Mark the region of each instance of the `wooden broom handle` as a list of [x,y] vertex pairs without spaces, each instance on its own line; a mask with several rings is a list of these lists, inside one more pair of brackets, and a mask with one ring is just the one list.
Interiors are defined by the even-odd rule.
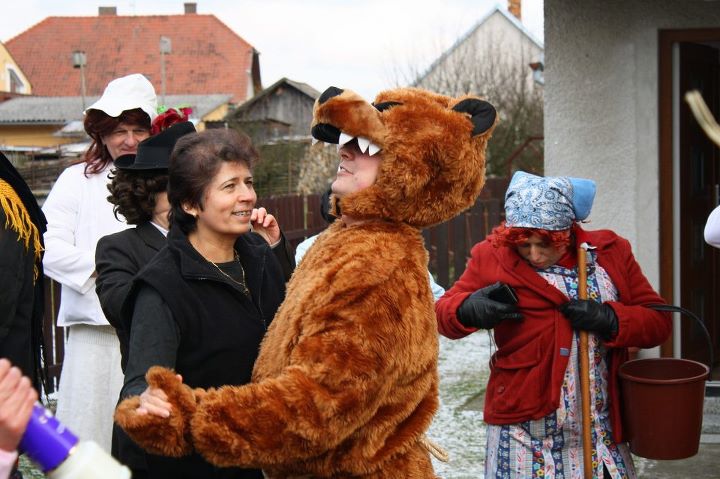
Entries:
[[[590,385],[590,375],[588,345],[588,335],[587,331],[581,330],[579,334],[580,340],[579,348],[580,362],[581,399],[582,415],[582,434],[584,474],[584,479],[593,479],[592,454],[593,447],[592,438],[591,404]],[[587,291],[586,250],[583,246],[578,246],[578,295],[579,299],[588,299]]]

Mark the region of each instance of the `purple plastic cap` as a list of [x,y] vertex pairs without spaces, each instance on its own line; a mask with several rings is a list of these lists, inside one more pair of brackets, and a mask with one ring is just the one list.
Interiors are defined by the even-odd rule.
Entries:
[[39,404],[35,404],[32,415],[18,449],[27,454],[45,472],[53,470],[65,460],[74,446],[78,443],[78,438],[53,416],[49,411]]

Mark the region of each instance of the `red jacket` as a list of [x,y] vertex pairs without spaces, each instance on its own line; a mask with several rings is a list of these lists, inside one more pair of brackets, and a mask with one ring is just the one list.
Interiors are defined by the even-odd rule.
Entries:
[[[456,310],[472,292],[498,281],[506,283],[514,288],[519,299],[519,307],[524,317],[522,321],[503,320],[493,329],[497,350],[491,359],[491,373],[486,392],[484,418],[488,424],[511,424],[542,418],[558,408],[568,357],[560,354],[561,348],[571,349],[572,331],[569,321],[558,311],[558,306],[568,301],[564,294],[548,283],[510,247],[495,248],[487,239],[474,247],[465,272],[435,305],[440,334],[455,340],[477,331],[464,326],[456,319]],[[643,274],[632,253],[629,242],[609,230],[589,231],[578,230],[589,244],[596,247],[598,264],[606,270],[618,291],[618,302],[608,302],[618,316],[618,334],[613,340],[605,343],[609,350],[609,397],[610,417],[615,440],[622,443],[618,367],[628,359],[628,347],[652,348],[666,340],[671,332],[670,314],[657,312],[642,305],[666,303],[653,289]]]

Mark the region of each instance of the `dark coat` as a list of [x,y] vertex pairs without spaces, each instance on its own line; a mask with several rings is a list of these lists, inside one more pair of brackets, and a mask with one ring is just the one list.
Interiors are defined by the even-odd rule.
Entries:
[[[121,353],[121,367],[124,372],[127,363],[130,334],[130,325],[121,321],[121,309],[130,291],[134,276],[166,245],[166,238],[151,222],[145,222],[133,228],[102,237],[99,241],[96,250],[96,290],[104,315],[115,329],[119,340]],[[130,439],[119,426],[114,425],[112,439],[112,455],[132,469],[134,475],[147,469],[145,452]]]
[[133,278],[155,255],[166,243],[166,238],[152,223],[146,222],[136,227],[103,237],[99,240],[96,250],[96,291],[104,314],[108,321],[116,330],[119,339],[121,351],[121,366],[124,372],[127,362],[127,355],[129,340],[129,324],[124,324],[121,320],[121,310],[130,290]]
[[[24,241],[20,240],[17,232],[6,226],[6,216],[0,207],[0,272],[0,357],[6,358],[22,370],[23,374],[31,378],[36,378],[37,367],[32,338],[33,318],[37,306],[35,300],[36,288],[33,280],[34,268],[34,248],[31,241],[26,251]],[[43,278],[39,276],[38,281],[42,284]]]
[[[146,386],[143,375],[149,367],[157,364],[172,368],[183,376],[183,381],[192,387],[207,388],[248,383],[262,339],[285,295],[285,283],[291,272],[292,264],[281,265],[278,256],[292,262],[284,242],[273,251],[261,237],[253,233],[240,236],[235,245],[245,272],[246,284],[251,294],[249,298],[240,286],[225,276],[194,249],[179,228],[172,228],[168,238],[168,243],[136,277],[124,311],[133,310],[129,363],[126,370],[126,380],[121,397],[139,394]],[[165,477],[245,478],[262,477],[257,470],[215,468],[196,454],[177,459],[148,456],[151,476],[159,474]]]
[[[435,305],[440,334],[453,339],[464,337],[478,330],[463,326],[456,318],[456,310],[473,291],[499,281],[509,284],[516,292],[519,299],[518,305],[523,315],[523,321],[501,321],[493,331],[497,349],[491,362],[492,367],[486,393],[484,419],[491,424],[512,424],[541,418],[558,409],[563,380],[569,357],[560,353],[562,349],[570,349],[573,331],[569,322],[557,308],[568,301],[566,296],[547,282],[510,247],[494,248],[488,239],[474,246],[465,272]],[[661,304],[665,301],[656,293],[643,274],[633,255],[628,241],[608,230],[586,232],[578,228],[587,243],[596,247],[598,264],[606,270],[618,292],[618,301],[606,302],[618,316],[618,335],[613,339],[604,343],[608,349],[610,370],[608,391],[611,423],[616,442],[622,442],[618,367],[628,359],[628,347],[647,348],[657,346],[669,337],[672,325],[669,314],[655,311],[643,305]]]
[[[0,211],[0,357],[5,357],[22,370],[23,374],[32,379],[34,387],[39,391],[46,378],[42,355],[44,300],[44,272],[41,258],[44,247],[43,237],[47,222],[31,190],[22,177],[5,155],[0,152],[0,179],[13,191],[0,194],[3,200]],[[18,232],[31,229],[31,225],[37,229],[37,244],[32,232],[28,233],[28,245]],[[13,226],[4,208],[8,209],[18,222]],[[36,244],[40,250],[40,255],[36,258]],[[46,382],[44,388],[48,387]]]

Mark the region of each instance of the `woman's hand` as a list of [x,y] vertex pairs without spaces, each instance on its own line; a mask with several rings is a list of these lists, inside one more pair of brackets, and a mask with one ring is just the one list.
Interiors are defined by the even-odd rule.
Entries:
[[253,228],[253,231],[263,237],[270,246],[273,246],[280,241],[281,237],[280,228],[276,219],[273,215],[269,214],[265,208],[262,207],[258,208],[254,208],[252,211],[250,220]]
[[7,359],[0,359],[0,449],[9,452],[15,450],[24,433],[35,403],[38,397],[28,378],[23,376],[21,372],[17,367],[13,367]]
[[157,388],[149,387],[140,395],[140,405],[137,410],[138,415],[150,414],[165,418],[169,417],[172,407],[165,392],[161,389]]
[[115,421],[130,437],[133,441],[152,454],[174,457],[186,456],[193,451],[193,446],[188,439],[191,421],[196,409],[196,400],[190,388],[182,383],[182,378],[171,370],[160,366],[151,366],[146,374],[148,387],[142,394],[129,397],[120,402],[114,416]]
[[[161,389],[150,386],[140,395],[140,404],[136,412],[140,415],[151,414],[161,417],[169,417],[172,407],[171,403],[168,400],[167,394]],[[182,376],[178,374],[176,376],[179,381],[182,382]]]
[[618,319],[613,309],[609,305],[591,300],[572,300],[559,307],[560,312],[568,318],[573,328],[577,330],[583,330],[595,333],[600,336],[603,340],[607,341],[614,338],[617,334],[618,330]]
[[491,299],[492,294],[503,288],[503,283],[498,282],[488,286],[477,290],[465,299],[458,308],[456,312],[456,317],[461,324],[467,327],[472,327],[480,329],[493,329],[500,321],[508,319],[513,320],[521,320],[523,317],[515,304],[509,304]]

